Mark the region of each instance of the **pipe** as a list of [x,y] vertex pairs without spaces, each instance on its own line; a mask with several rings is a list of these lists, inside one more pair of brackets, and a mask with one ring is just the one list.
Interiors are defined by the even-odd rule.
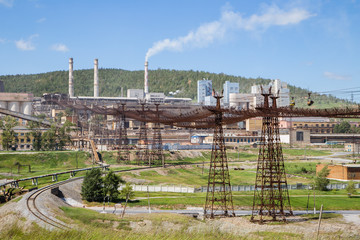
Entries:
[[99,97],[99,85],[98,70],[98,59],[95,59],[94,62],[94,97]]
[[69,97],[74,97],[74,93],[73,80],[73,58],[70,58],[69,61]]

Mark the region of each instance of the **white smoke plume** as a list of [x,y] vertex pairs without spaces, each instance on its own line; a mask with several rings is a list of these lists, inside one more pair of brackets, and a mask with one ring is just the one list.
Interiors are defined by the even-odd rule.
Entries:
[[165,50],[176,51],[182,51],[186,48],[200,48],[205,47],[217,40],[222,40],[229,31],[243,30],[250,31],[265,30],[272,26],[282,26],[301,23],[300,22],[315,15],[310,13],[307,10],[299,8],[293,8],[287,11],[281,9],[275,5],[273,5],[264,9],[263,13],[258,15],[254,14],[247,18],[243,17],[240,13],[229,10],[223,10],[219,20],[203,24],[194,31],[190,31],[187,35],[173,39],[165,39],[154,43],[152,47],[147,51],[145,59],[147,62],[150,57],[159,53]]

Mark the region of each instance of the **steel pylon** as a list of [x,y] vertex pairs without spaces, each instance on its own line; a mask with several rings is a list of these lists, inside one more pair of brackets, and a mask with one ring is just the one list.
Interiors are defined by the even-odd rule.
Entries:
[[220,99],[223,97],[218,94],[213,94],[217,101],[217,106],[214,111],[215,117],[215,125],[213,140],[211,159],[208,179],[208,183],[205,207],[204,210],[204,216],[207,217],[213,218],[216,216],[223,216],[227,217],[231,216],[235,216],[233,205],[232,194],[226,152],[224,140],[222,124],[223,114],[220,109]]
[[161,130],[159,120],[159,103],[155,103],[156,109],[156,116],[158,120],[154,124],[153,131],[152,148],[151,155],[151,159],[152,165],[162,165],[164,168],[165,164],[165,161],[163,151],[162,138],[161,134]]
[[[147,126],[146,122],[141,122],[140,127],[139,139],[138,143],[137,158],[137,164],[140,165],[147,165],[151,166],[151,161],[148,148]],[[144,119],[145,115],[145,101],[141,102],[140,102],[142,109],[141,114]]]
[[269,106],[269,97],[271,94],[271,88],[267,94],[263,93],[264,99],[264,107],[257,108],[264,111],[261,140],[258,158],[256,177],[252,212],[251,221],[255,222],[256,221],[262,223],[266,221],[286,221],[286,215],[293,215],[291,208],[288,190],[285,170],[279,131],[279,124],[277,116],[265,116],[276,108],[276,99],[279,97],[272,96],[272,107]]
[[127,134],[127,129],[125,123],[126,120],[124,112],[125,112],[125,104],[122,104],[122,111],[119,120],[119,142],[118,159],[117,157],[118,162],[129,162],[130,160],[129,142]]

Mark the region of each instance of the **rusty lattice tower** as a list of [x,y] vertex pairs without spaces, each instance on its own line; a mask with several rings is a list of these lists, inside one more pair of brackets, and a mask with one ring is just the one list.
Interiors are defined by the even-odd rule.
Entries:
[[[139,139],[138,143],[137,160],[137,164],[140,165],[147,165],[151,166],[151,161],[148,148],[147,126],[146,122],[141,122],[140,127]],[[145,118],[145,106],[146,102],[144,101],[140,102],[141,106],[142,106],[141,115],[142,118]]]
[[117,157],[118,162],[129,162],[130,160],[129,142],[127,134],[126,122],[125,111],[125,105],[126,104],[122,103],[122,110],[119,119],[119,143],[118,148],[119,146],[118,153],[118,159]]
[[163,151],[162,140],[160,124],[159,119],[160,118],[159,111],[159,103],[155,103],[156,109],[156,116],[157,120],[154,124],[153,131],[153,138],[152,145],[151,160],[153,165],[162,165],[164,168],[165,164],[165,161]]
[[214,132],[211,158],[208,181],[206,200],[204,211],[204,216],[207,217],[213,218],[216,216],[235,216],[234,212],[232,196],[228,166],[222,126],[223,122],[223,114],[221,110],[220,103],[221,96],[213,91],[215,97],[217,101],[216,108],[212,111],[215,115],[215,127]]
[[279,97],[272,96],[272,107],[269,106],[269,97],[271,94],[271,87],[268,93],[261,93],[264,97],[264,105],[258,109],[263,111],[265,115],[263,118],[262,127],[262,131],[260,147],[258,157],[257,169],[254,194],[251,221],[258,221],[262,223],[266,221],[275,221],[279,220],[284,221],[286,220],[285,215],[292,215],[292,213],[287,185],[285,170],[279,131],[279,124],[277,116],[265,116],[277,109],[276,100]]

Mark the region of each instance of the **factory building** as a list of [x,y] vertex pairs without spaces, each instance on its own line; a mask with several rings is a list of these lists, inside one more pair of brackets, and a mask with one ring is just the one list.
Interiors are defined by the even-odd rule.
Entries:
[[75,96],[74,91],[73,64],[74,62],[72,57],[69,60],[69,97],[88,102],[101,102],[109,104],[118,104],[119,102],[126,103],[138,103],[139,99],[143,99],[145,98],[147,102],[157,102],[175,104],[180,103],[178,104],[190,103],[192,99],[188,98],[180,98],[168,97],[163,93],[153,93],[149,92],[148,83],[148,61],[145,62],[144,88],[145,89],[127,89],[127,97],[110,97],[100,96],[99,93],[100,86],[99,79],[99,74],[98,69],[99,63],[98,59],[94,59],[94,93],[93,97],[89,96]]
[[[277,100],[277,106],[280,107],[286,107],[290,105],[290,92],[285,82],[282,82],[278,79],[271,81],[268,85],[262,85],[265,92],[268,92],[268,90],[271,86],[271,93],[279,97]],[[259,85],[255,85],[251,87],[251,94],[255,95],[257,97],[254,100],[253,104],[255,107],[263,104],[263,98],[261,95],[261,86]],[[270,104],[271,106],[271,102],[270,100]]]
[[330,171],[329,175],[326,177],[330,179],[343,180],[360,180],[360,166],[359,164],[339,165],[330,165],[318,164],[316,167],[316,173],[320,172],[326,165]]
[[31,93],[8,93],[0,92],[0,108],[28,115],[32,115],[32,108],[33,94]]
[[198,80],[197,85],[197,99],[199,104],[205,104],[205,97],[210,96],[211,98],[212,94],[212,80],[204,79],[202,80]]
[[233,83],[229,81],[226,81],[223,85],[223,104],[226,106],[230,105],[229,104],[229,100],[230,94],[237,93],[239,93],[239,83]]

